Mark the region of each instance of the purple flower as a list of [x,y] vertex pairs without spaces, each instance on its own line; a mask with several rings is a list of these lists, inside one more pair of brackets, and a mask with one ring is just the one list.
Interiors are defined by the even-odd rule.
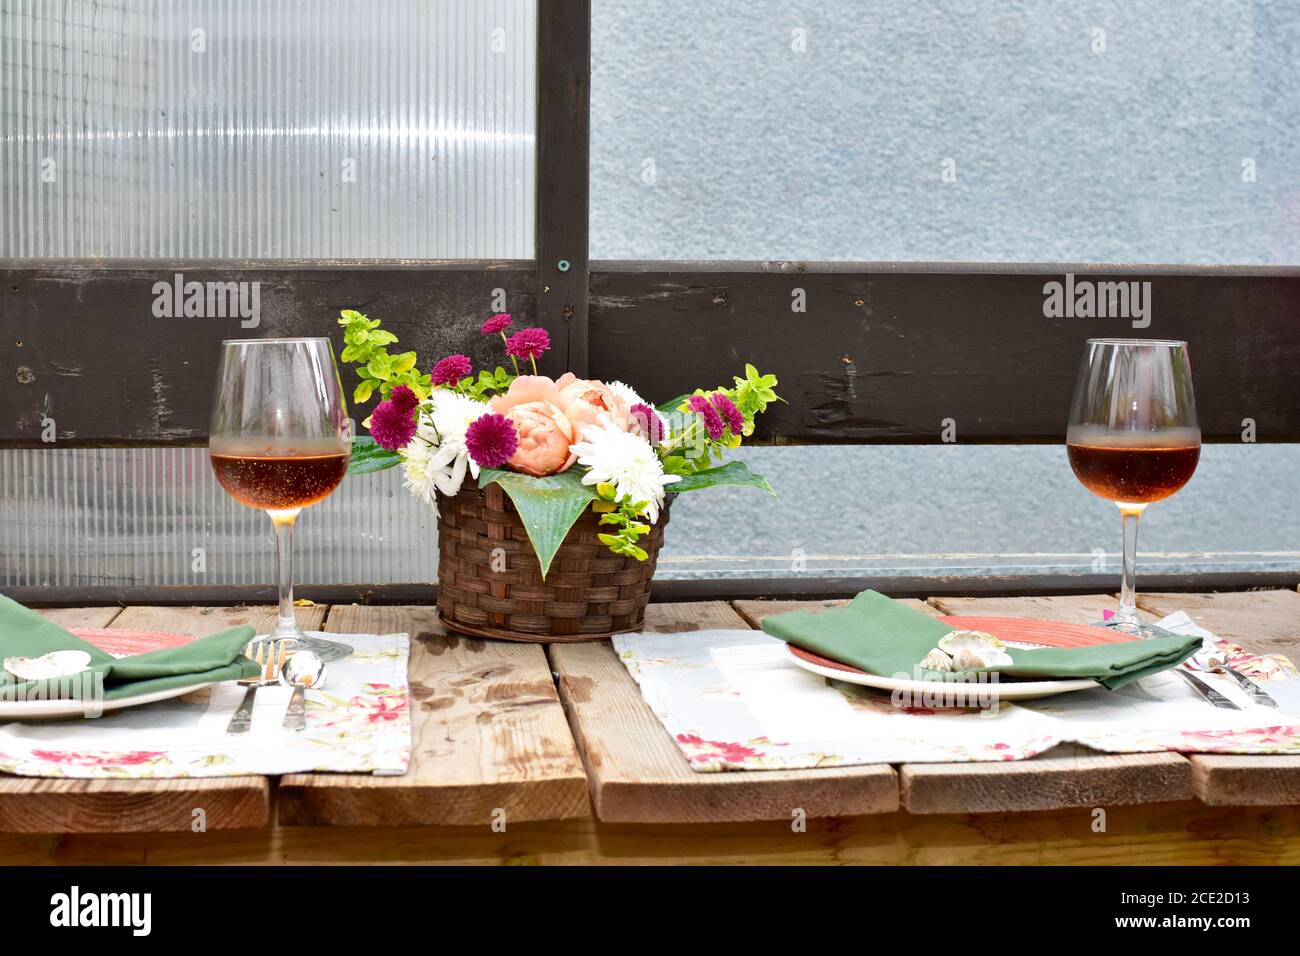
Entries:
[[662,442],[665,436],[665,424],[663,418],[655,408],[643,403],[638,403],[630,406],[629,413],[635,431],[647,440],[652,446],[656,446]]
[[732,400],[725,393],[719,392],[710,396],[710,400],[725,421],[732,434],[736,436],[741,435],[744,425],[744,417]]
[[437,362],[432,371],[432,383],[436,386],[454,385],[462,378],[471,374],[472,366],[470,359],[466,356],[461,354],[453,354]]
[[550,348],[549,335],[545,329],[539,328],[526,328],[520,330],[509,337],[506,343],[506,352],[514,358],[529,359],[534,361]]
[[387,450],[396,451],[408,444],[417,431],[417,424],[412,413],[413,408],[404,408],[390,399],[379,403],[371,413],[369,429],[376,443]]
[[710,440],[719,441],[723,438],[725,430],[725,424],[718,411],[705,396],[695,395],[688,400],[688,407],[701,416]]
[[508,313],[502,313],[491,316],[481,325],[481,332],[487,335],[502,333],[512,322],[512,316]]
[[419,403],[419,398],[409,386],[399,385],[392,389],[388,399],[395,407],[407,412],[413,411]]
[[514,454],[518,446],[518,434],[514,423],[503,415],[495,413],[487,413],[478,418],[468,426],[465,435],[466,446],[471,457],[481,468],[498,468],[505,464]]

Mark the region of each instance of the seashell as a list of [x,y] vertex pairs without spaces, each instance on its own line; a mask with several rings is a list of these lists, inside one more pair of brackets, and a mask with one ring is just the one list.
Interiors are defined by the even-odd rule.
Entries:
[[953,671],[953,662],[951,657],[941,649],[934,648],[921,660],[919,666],[923,669],[946,672]]
[[973,630],[958,630],[947,633],[939,642],[939,647],[952,656],[955,670],[975,670],[1007,665],[1012,663],[1012,658],[1006,651],[1006,645],[996,637],[985,632]]
[[998,649],[990,648],[979,651],[964,648],[956,653],[953,658],[954,669],[959,671],[968,670],[981,670],[1011,664],[1013,659],[1004,651]]
[[975,630],[954,630],[945,635],[938,643],[939,647],[950,654],[955,655],[958,650],[967,649],[978,651],[988,648],[1005,650],[1006,645],[993,635],[986,632]]
[[3,664],[5,670],[21,681],[45,680],[70,676],[85,670],[89,667],[92,658],[87,652],[76,650],[52,651],[39,657],[13,657],[5,658]]

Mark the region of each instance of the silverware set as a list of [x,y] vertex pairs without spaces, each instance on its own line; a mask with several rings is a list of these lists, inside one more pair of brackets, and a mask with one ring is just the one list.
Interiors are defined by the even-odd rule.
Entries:
[[1205,700],[1219,708],[1241,710],[1240,706],[1216,690],[1195,672],[1227,674],[1248,696],[1253,703],[1274,708],[1278,708],[1278,703],[1251,679],[1228,665],[1222,654],[1213,647],[1202,650],[1176,669]]
[[305,727],[305,692],[308,687],[320,687],[324,682],[326,668],[320,658],[311,651],[293,651],[293,639],[280,640],[256,640],[245,646],[243,653],[260,667],[258,676],[242,679],[238,682],[248,688],[225,730],[228,735],[240,735],[250,732],[256,692],[259,687],[277,684],[294,688],[282,725],[285,731],[302,731]]

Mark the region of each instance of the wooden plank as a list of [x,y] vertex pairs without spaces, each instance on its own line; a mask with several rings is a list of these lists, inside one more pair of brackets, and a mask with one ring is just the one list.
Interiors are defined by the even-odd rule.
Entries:
[[542,372],[557,376],[569,370],[580,377],[588,376],[588,301],[590,82],[590,0],[540,0],[537,7],[536,197],[535,236],[538,319],[551,335],[552,351],[541,359]]
[[122,608],[115,606],[107,607],[75,607],[38,609],[37,613],[65,628],[98,628],[107,627],[120,612]]
[[[1300,595],[1287,589],[1274,591],[1192,595],[1184,594],[1139,593],[1138,606],[1158,617],[1183,609],[1201,626],[1256,653],[1280,653],[1300,663]],[[1193,770],[1193,786],[1198,799],[1215,806],[1271,806],[1300,803],[1300,754],[1260,755],[1197,754],[1190,757]]]
[[[587,770],[597,815],[603,823],[711,823],[764,820],[789,822],[797,808],[811,818],[893,812],[897,807],[897,782],[893,769],[885,765],[809,770],[696,774],[646,703],[631,676],[607,643],[550,645],[550,659]],[[745,621],[721,601],[677,605],[652,604],[647,611],[646,630],[665,632],[746,627]]]
[[1291,590],[1272,590],[1223,593],[1190,594],[1176,593],[1138,593],[1137,605],[1156,619],[1179,610],[1185,611],[1196,623],[1222,637],[1257,653],[1282,653],[1300,665],[1300,595]]
[[[207,831],[263,826],[268,822],[269,784],[263,776],[243,776],[157,780],[101,780],[0,777],[0,831],[26,833],[82,833],[192,830],[195,810],[202,809]],[[100,626],[176,632],[204,636],[244,622],[264,630],[275,623],[276,611],[270,608],[132,608],[64,609],[52,615],[63,626]],[[304,626],[315,627],[323,617],[325,608],[299,608]]]
[[[1126,333],[1130,323],[1120,318],[1046,318],[1043,285],[1071,273],[1088,281],[1150,282],[1157,317],[1146,333],[1191,341],[1204,439],[1239,442],[1242,417],[1258,421],[1260,440],[1300,440],[1300,405],[1290,372],[1300,360],[1300,269],[1152,268],[1016,264],[619,262],[591,267],[587,350],[593,375],[632,382],[647,397],[669,397],[708,383],[729,382],[737,362],[723,345],[744,336],[745,359],[779,376],[786,399],[761,419],[757,439],[784,442],[940,442],[944,418],[954,417],[961,442],[1059,442],[1084,338]],[[0,323],[13,343],[0,385],[0,446],[40,446],[44,419],[55,420],[59,446],[194,444],[206,436],[218,342],[228,337],[327,334],[342,343],[333,318],[341,308],[362,305],[424,360],[458,350],[496,362],[493,345],[475,332],[499,288],[523,320],[536,309],[538,271],[531,262],[340,262],[0,260]],[[155,316],[156,287],[174,283],[178,273],[191,283],[259,283],[258,325],[246,329],[236,316],[180,319]],[[566,278],[586,256],[572,211],[567,225],[538,247],[547,268]],[[551,293],[561,319],[578,317],[582,289]],[[571,325],[563,356],[581,358],[580,325]],[[577,109],[586,94],[576,86],[558,99],[562,109]],[[791,317],[795,290],[802,290],[808,313]],[[149,349],[123,349],[123,341],[149,341]],[[1022,374],[1025,355],[1033,355],[1034,375]],[[539,175],[547,142],[539,127]],[[577,84],[582,74],[554,70]],[[559,258],[571,261],[570,272],[559,272]],[[575,178],[583,157],[573,155]]]
[[[257,634],[265,634],[275,627],[278,616],[278,608],[262,606],[210,607],[150,607],[134,606],[122,609],[113,622],[112,627],[183,633],[201,637],[236,626],[251,625]],[[320,630],[329,608],[323,606],[296,607],[296,617],[300,626],[308,630]]]
[[[1159,302],[1143,335],[1189,340],[1194,358],[1203,439],[1240,442],[1242,418],[1253,417],[1271,440],[1300,440],[1300,400],[1292,373],[1300,362],[1300,269],[1246,269],[1017,264],[593,262],[591,267],[590,348],[592,369],[598,376],[634,383],[643,396],[671,396],[730,379],[736,358],[719,343],[744,341],[743,360],[778,376],[786,403],[771,407],[759,422],[757,438],[780,442],[942,442],[943,422],[952,417],[960,442],[1060,442],[1085,338],[1134,334],[1131,321],[1118,317],[1045,317],[1045,285],[1072,273],[1079,282],[1150,283],[1146,303]],[[806,304],[806,314],[791,314],[796,297]]]
[[315,865],[319,864],[618,865],[651,864],[842,865],[1300,865],[1300,808],[1215,808],[1188,801],[1111,809],[1104,832],[1095,832],[1090,808],[1019,814],[914,815],[903,812],[807,821],[807,832],[794,832],[787,821],[661,825],[608,824],[590,820],[520,823],[499,834],[486,827],[273,827],[202,834],[177,833],[47,836],[0,834],[0,858],[10,865],[165,864]]
[[1116,609],[1117,601],[1114,594],[1018,597],[946,597],[932,598],[928,601],[939,613],[957,615],[1022,617],[1064,621],[1077,624],[1090,625],[1103,619],[1103,611]]
[[280,822],[287,825],[386,826],[436,825],[489,827],[493,824],[578,818],[588,815],[587,782],[541,646],[469,639],[446,634],[433,607],[338,606],[331,610],[325,629],[336,633],[409,633],[411,637],[410,680],[413,734],[411,765],[404,776],[377,776],[362,774],[296,774],[284,776],[279,787],[278,812]]
[[[1186,800],[1192,796],[1190,763],[1181,755],[1170,753],[1136,754],[1102,754],[1078,745],[1062,745],[1029,760],[1000,763],[908,764],[900,768],[902,803],[912,813],[944,813],[1048,810],[1069,807],[1107,807]],[[937,612],[957,615],[1029,617],[1089,624],[1099,620],[1103,609],[1114,607],[1114,597],[1105,595],[1023,598],[932,598],[930,603]]]
[[[499,363],[499,347],[478,334],[478,326],[497,302],[493,290],[503,289],[505,306],[524,320],[533,309],[535,274],[531,261],[279,261],[9,260],[0,260],[0,327],[4,328],[5,373],[0,374],[0,447],[50,447],[42,442],[43,420],[54,420],[58,447],[193,444],[206,440],[220,340],[228,338],[291,336],[329,336],[340,354],[343,330],[335,323],[341,308],[359,308],[399,336],[401,349],[417,349],[424,369],[442,355],[463,351],[480,363]],[[228,310],[201,318],[155,316],[156,288],[171,287],[179,274],[188,283],[244,283],[250,305],[253,288],[259,290],[255,325]],[[347,395],[357,379],[351,370],[342,371]],[[366,408],[350,409],[355,420],[366,418]],[[131,342],[148,342],[148,348],[131,348]]]
[[266,778],[250,776],[144,780],[99,780],[32,778],[0,775],[0,832],[54,834],[83,833],[130,833],[191,830],[196,824],[195,810],[203,810],[203,826],[209,831],[265,826],[268,820],[269,787]]

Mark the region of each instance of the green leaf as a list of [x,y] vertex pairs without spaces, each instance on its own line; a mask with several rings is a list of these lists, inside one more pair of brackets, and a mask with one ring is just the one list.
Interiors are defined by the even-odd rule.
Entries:
[[366,379],[360,382],[356,387],[354,391],[354,404],[363,404],[369,400],[373,392],[375,385],[373,380]]
[[593,489],[581,484],[581,477],[576,468],[560,474],[539,478],[497,469],[482,469],[479,478],[480,489],[495,481],[513,501],[537,556],[544,579],[555,555],[570,530],[596,495]]
[[393,359],[391,367],[394,374],[400,374],[409,371],[415,364],[417,360],[417,353],[414,351],[409,351],[397,356]]
[[692,396],[689,394],[683,394],[667,402],[661,404],[657,406],[657,410],[662,413],[669,413],[677,410],[680,405]]
[[733,461],[724,465],[683,476],[680,481],[664,486],[669,493],[694,491],[719,486],[738,486],[755,488],[776,495],[765,477],[750,472],[746,464],[741,461]]
[[368,436],[361,436],[353,440],[350,460],[348,470],[348,475],[367,474],[384,470],[396,466],[401,461],[398,453],[385,449]]
[[390,376],[391,372],[389,356],[380,354],[373,357],[366,367],[366,371],[376,379],[387,380]]

